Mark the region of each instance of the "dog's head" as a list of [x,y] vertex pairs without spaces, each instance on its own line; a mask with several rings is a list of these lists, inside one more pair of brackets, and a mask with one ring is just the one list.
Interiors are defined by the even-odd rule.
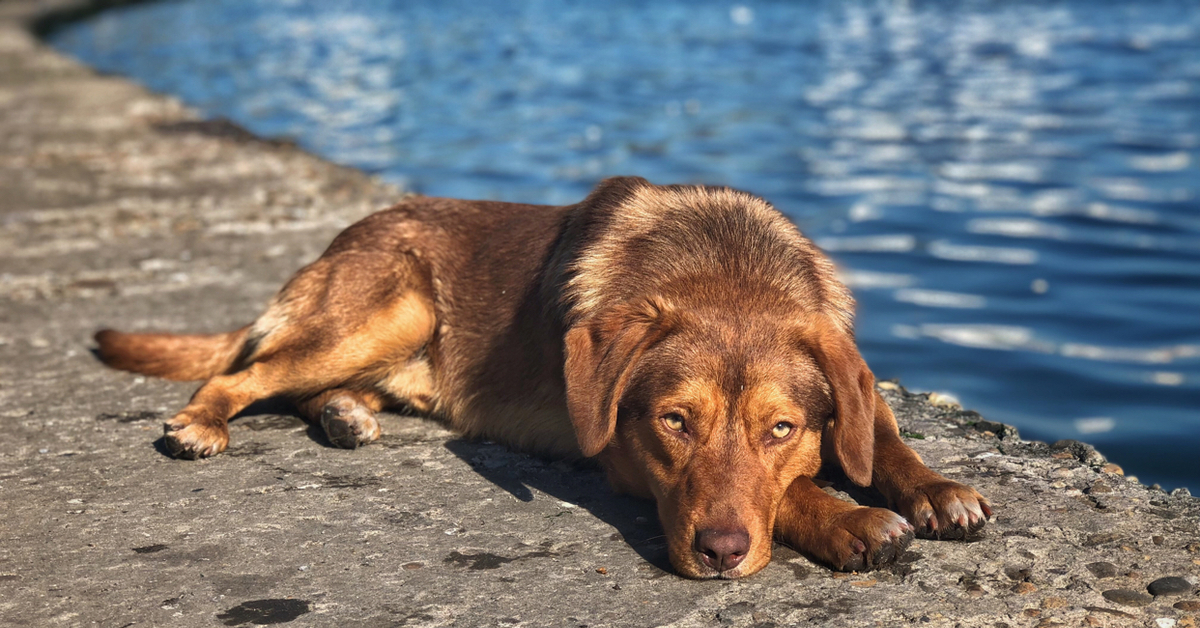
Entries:
[[740,577],[757,571],[769,562],[774,520],[782,495],[796,477],[817,473],[824,456],[837,460],[852,481],[867,486],[872,474],[874,396],[872,375],[858,353],[851,334],[853,299],[834,276],[832,263],[763,199],[729,189],[692,186],[653,186],[641,178],[604,181],[580,207],[569,240],[583,245],[561,262],[571,315],[565,336],[565,379],[569,409],[583,455],[597,455],[616,488],[656,499],[672,562],[679,572],[690,577]]
[[873,446],[873,378],[848,334],[821,320],[785,320],[733,310],[705,312],[677,308],[658,298],[616,308],[571,328],[566,336],[566,377],[569,407],[582,451],[587,456],[598,455],[617,488],[656,499],[672,563],[681,574],[695,578],[748,576],[769,562],[776,509],[786,489],[797,476],[813,476],[822,464],[822,448],[831,451],[853,482],[870,484]]

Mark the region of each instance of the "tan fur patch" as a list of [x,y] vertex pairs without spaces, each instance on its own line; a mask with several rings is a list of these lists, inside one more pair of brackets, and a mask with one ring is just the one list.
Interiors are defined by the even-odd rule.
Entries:
[[432,412],[437,402],[436,390],[434,385],[432,368],[427,359],[419,358],[399,362],[382,373],[376,387],[393,398],[402,401],[419,412]]
[[406,363],[431,337],[435,322],[432,304],[426,296],[415,291],[409,291],[376,312],[357,330],[338,343],[336,350],[330,352],[329,360],[323,366],[336,372],[347,371],[352,375],[364,371],[374,374],[392,374],[396,365]]

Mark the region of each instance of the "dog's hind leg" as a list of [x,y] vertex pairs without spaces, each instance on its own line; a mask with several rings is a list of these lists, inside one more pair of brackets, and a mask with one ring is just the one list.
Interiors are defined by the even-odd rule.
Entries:
[[277,370],[264,363],[255,363],[248,368],[231,375],[215,377],[207,382],[195,393],[187,406],[174,417],[164,423],[164,446],[176,457],[192,459],[214,455],[224,450],[229,442],[228,420],[254,401],[271,397],[273,388],[272,384],[278,377]]
[[[296,399],[317,398],[328,391],[331,395],[320,404],[322,411],[330,404],[353,411],[357,404],[340,401],[334,389],[367,390],[386,378],[396,365],[405,363],[429,344],[436,323],[429,277],[418,262],[404,253],[359,248],[335,251],[331,251],[296,275],[250,329],[248,342],[254,343],[244,370],[213,378],[200,388],[185,409],[164,424],[164,444],[176,456],[187,458],[210,456],[224,450],[229,440],[227,420],[256,400],[280,396]],[[353,439],[377,437],[379,427],[372,416]],[[338,429],[354,426],[333,415],[326,423]],[[359,393],[357,398],[366,410],[379,403]]]
[[375,415],[386,405],[381,395],[372,391],[361,391],[342,388],[336,388],[321,392],[296,404],[302,416],[312,423],[320,425],[331,443],[339,447],[353,449],[378,439],[381,433],[379,424]]

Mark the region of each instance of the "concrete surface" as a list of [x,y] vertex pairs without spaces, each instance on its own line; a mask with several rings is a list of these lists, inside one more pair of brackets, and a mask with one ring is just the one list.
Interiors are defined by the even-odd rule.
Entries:
[[[201,121],[183,106],[119,78],[99,76],[41,45],[27,30],[32,18],[64,3],[11,0],[0,4],[0,428],[0,626],[46,626],[687,626],[1196,626],[1200,569],[1200,503],[1185,494],[1167,495],[1123,476],[1087,446],[1033,444],[971,412],[890,386],[886,393],[914,447],[940,472],[973,485],[991,499],[997,514],[982,538],[970,543],[916,541],[893,569],[866,574],[834,574],[781,547],[766,570],[740,582],[695,582],[665,572],[665,548],[650,504],[611,495],[597,472],[514,454],[497,445],[465,441],[421,418],[386,415],[383,441],[356,451],[334,449],[298,419],[267,406],[234,421],[229,452],[202,462],[172,460],[155,447],[162,419],[184,404],[194,387],[104,370],[87,351],[95,328],[221,330],[249,321],[292,270],[315,257],[343,225],[395,199],[401,191],[279,143],[258,140],[227,124]],[[1185,578],[1156,585],[1157,597],[1146,592],[1149,583],[1167,575]]]

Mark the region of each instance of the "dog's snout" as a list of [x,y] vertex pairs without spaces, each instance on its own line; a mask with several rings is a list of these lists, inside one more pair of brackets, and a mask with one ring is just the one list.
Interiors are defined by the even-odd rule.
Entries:
[[703,529],[696,532],[694,544],[694,549],[703,563],[719,572],[730,570],[736,567],[743,561],[750,549],[750,538],[748,532],[743,529],[730,530],[714,529]]

